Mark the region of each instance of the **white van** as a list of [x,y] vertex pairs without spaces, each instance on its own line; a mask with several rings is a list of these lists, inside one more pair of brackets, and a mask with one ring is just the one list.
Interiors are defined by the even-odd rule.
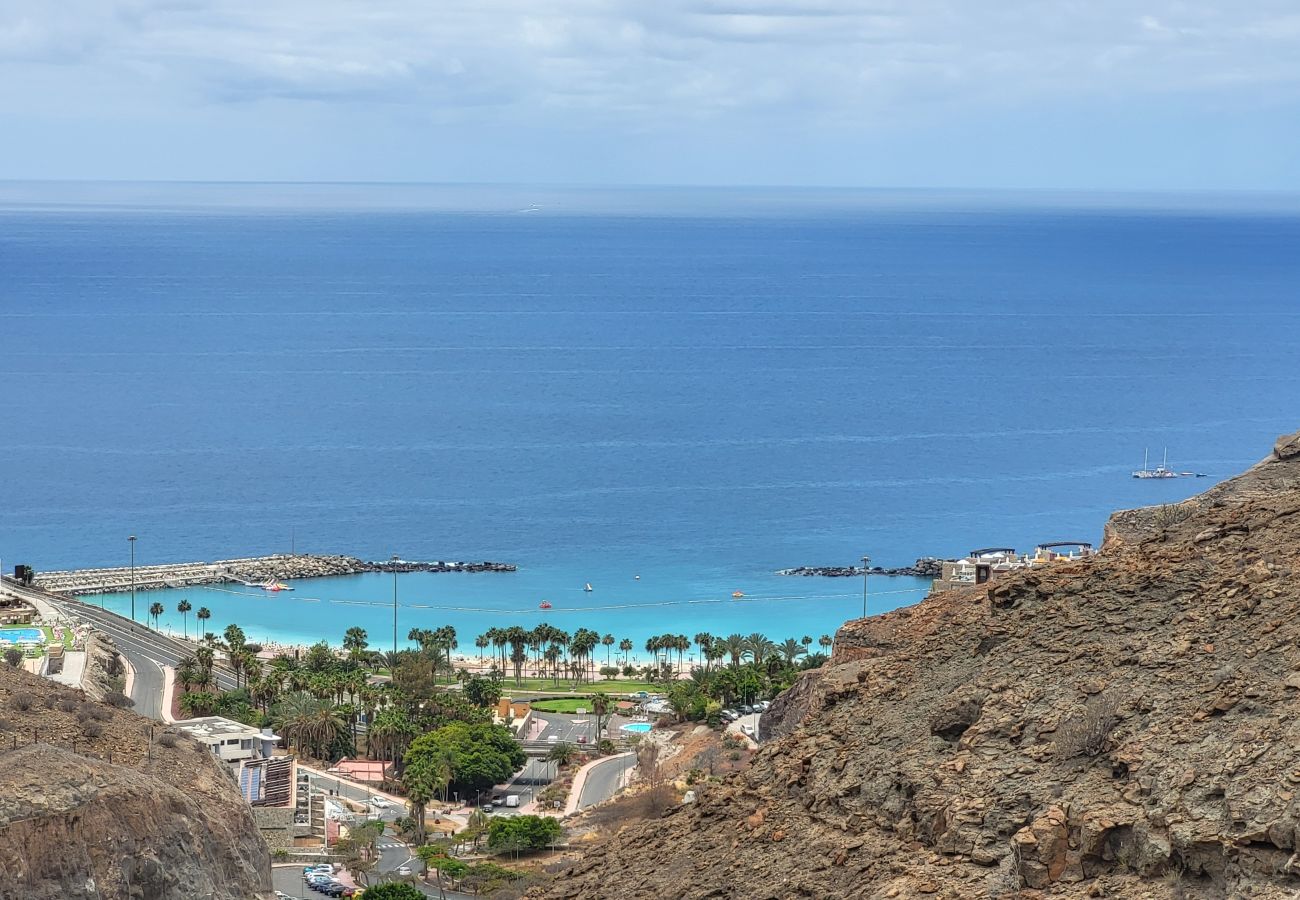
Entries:
[[519,796],[512,794],[506,797],[505,802],[505,806],[509,808],[515,808],[519,807]]

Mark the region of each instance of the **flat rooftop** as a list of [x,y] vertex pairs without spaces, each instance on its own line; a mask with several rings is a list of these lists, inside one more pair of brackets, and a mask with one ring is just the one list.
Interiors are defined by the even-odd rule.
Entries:
[[191,719],[175,721],[174,727],[181,729],[198,738],[209,737],[256,737],[260,739],[278,741],[280,736],[263,734],[259,728],[218,716],[208,716]]

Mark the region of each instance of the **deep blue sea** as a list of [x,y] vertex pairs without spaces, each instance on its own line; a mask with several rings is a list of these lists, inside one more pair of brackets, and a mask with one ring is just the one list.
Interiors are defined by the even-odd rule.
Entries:
[[[650,191],[244,186],[53,186],[0,184],[1,557],[45,569],[126,563],[132,533],[140,564],[297,550],[418,559],[492,559],[518,563],[517,575],[402,577],[403,627],[455,624],[464,645],[490,624],[535,624],[542,597],[554,604],[547,621],[643,639],[654,632],[764,631],[776,638],[827,633],[861,609],[861,581],[775,578],[780,566],[854,564],[865,552],[885,566],[997,544],[1024,548],[1052,539],[1098,540],[1110,510],[1182,498],[1257,461],[1279,433],[1300,428],[1300,212],[1237,198],[1110,198],[844,192]],[[350,623],[391,641],[391,578],[302,583],[292,596],[189,591],[190,600],[257,635],[336,640]],[[1142,483],[1128,474],[1167,446],[1172,467],[1211,477]],[[874,610],[916,601],[922,584],[873,578]]]

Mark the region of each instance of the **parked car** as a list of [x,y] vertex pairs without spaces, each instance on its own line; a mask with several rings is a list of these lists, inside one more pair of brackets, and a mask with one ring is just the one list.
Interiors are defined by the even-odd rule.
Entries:
[[734,710],[730,709],[726,709],[721,712],[720,717],[725,721],[732,722],[739,718],[739,714]]
[[335,881],[324,886],[321,892],[327,896],[334,897],[341,897],[346,889],[346,886],[339,882]]
[[491,803],[484,803],[481,808],[484,813],[489,814],[493,813],[494,809]]

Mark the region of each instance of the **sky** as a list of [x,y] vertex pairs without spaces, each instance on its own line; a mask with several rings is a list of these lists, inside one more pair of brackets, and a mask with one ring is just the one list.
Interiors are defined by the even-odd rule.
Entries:
[[789,185],[1059,189],[1300,191],[1300,6],[1293,0],[679,0],[0,0],[0,179],[505,182],[562,184]]

